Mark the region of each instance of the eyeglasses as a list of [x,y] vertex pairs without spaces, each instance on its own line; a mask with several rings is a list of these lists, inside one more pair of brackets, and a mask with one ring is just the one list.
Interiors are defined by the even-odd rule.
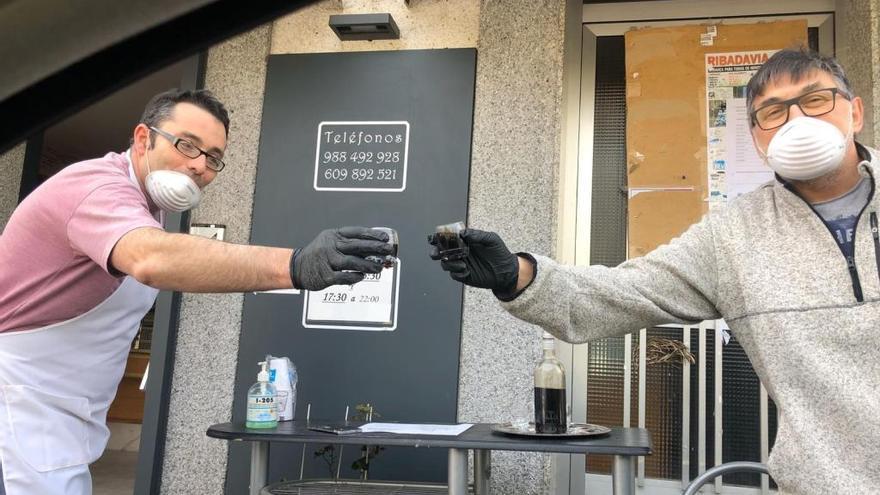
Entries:
[[169,140],[172,144],[180,153],[189,158],[194,159],[202,155],[206,155],[206,163],[207,167],[214,171],[219,172],[225,167],[225,163],[218,157],[201,149],[189,141],[152,126],[149,126],[149,129]]
[[790,99],[765,105],[751,112],[752,123],[757,125],[764,130],[777,129],[789,121],[790,109],[791,105],[797,105],[802,113],[807,116],[815,117],[827,114],[834,110],[837,94],[848,100],[852,98],[838,87],[815,90]]

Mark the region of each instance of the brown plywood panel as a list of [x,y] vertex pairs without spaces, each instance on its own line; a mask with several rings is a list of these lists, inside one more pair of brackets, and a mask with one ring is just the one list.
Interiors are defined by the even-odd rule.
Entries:
[[678,190],[641,191],[629,199],[628,216],[628,225],[640,227],[629,229],[628,254],[630,258],[644,255],[661,245],[678,236],[702,217],[703,194],[701,190],[684,191]]
[[[643,215],[634,215],[631,199],[628,229],[630,257],[642,255],[683,231],[706,211],[707,168],[706,147],[706,81],[705,54],[710,53],[779,49],[807,44],[807,25],[805,20],[763,23],[716,25],[717,34],[711,46],[700,45],[701,35],[707,32],[706,25],[648,28],[626,32],[627,171],[629,188],[690,188],[694,194],[677,193],[637,195],[638,203],[671,200],[670,194],[689,198],[674,205],[645,204]],[[675,215],[667,217],[650,215],[648,210],[659,211],[675,207]]]

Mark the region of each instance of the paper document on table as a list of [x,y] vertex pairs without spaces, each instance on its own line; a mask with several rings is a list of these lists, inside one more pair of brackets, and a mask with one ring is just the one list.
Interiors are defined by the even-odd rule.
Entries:
[[456,424],[452,425],[444,424],[410,424],[388,423],[369,423],[361,426],[359,431],[366,432],[379,432],[401,434],[426,435],[433,435],[456,436],[470,428],[474,424]]

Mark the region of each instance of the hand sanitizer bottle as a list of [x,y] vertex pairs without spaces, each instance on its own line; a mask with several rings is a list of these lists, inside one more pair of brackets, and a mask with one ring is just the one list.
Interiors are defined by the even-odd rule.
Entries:
[[269,382],[269,376],[267,368],[268,363],[264,361],[259,363],[262,367],[258,375],[258,381],[248,391],[246,421],[246,428],[272,428],[277,427],[278,421],[278,411],[276,401],[277,393],[274,385]]

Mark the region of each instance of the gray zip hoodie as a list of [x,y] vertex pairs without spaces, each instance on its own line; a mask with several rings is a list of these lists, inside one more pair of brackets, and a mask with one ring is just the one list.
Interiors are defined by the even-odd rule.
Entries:
[[[501,303],[513,315],[540,326],[562,340],[578,343],[626,333],[659,324],[724,318],[747,353],[756,372],[775,401],[780,414],[777,437],[768,464],[781,493],[807,495],[880,494],[880,238],[878,234],[879,195],[874,193],[856,223],[854,263],[847,263],[830,231],[806,202],[776,180],[732,202],[729,206],[706,216],[678,238],[643,257],[631,260],[613,268],[564,266],[537,255],[537,275],[531,286],[513,301]],[[872,158],[858,165],[865,177],[876,177],[879,164],[876,151],[864,149]]]

